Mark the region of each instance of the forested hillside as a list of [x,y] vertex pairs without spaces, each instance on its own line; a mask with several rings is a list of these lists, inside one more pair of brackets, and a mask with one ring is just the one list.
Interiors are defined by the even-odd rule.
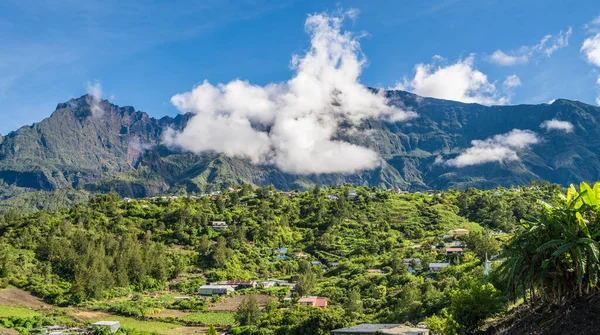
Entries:
[[[335,134],[336,138],[374,150],[381,158],[381,165],[374,169],[348,174],[337,173],[301,175],[286,173],[271,165],[253,165],[249,161],[212,152],[197,154],[182,151],[175,147],[164,147],[162,139],[166,130],[184,128],[192,114],[156,119],[131,107],[119,107],[105,100],[97,103],[104,113],[94,115],[88,95],[58,105],[52,116],[30,126],[25,126],[4,136],[0,144],[0,200],[18,197],[14,202],[29,210],[52,208],[20,195],[29,192],[75,189],[79,192],[103,193],[116,192],[123,197],[144,197],[167,194],[196,195],[246,183],[258,186],[273,185],[279,190],[307,189],[315,185],[340,185],[349,184],[416,191],[436,189],[494,188],[528,184],[531,180],[545,180],[565,186],[584,180],[592,182],[600,178],[597,167],[600,162],[600,128],[598,122],[600,108],[579,102],[559,99],[550,104],[489,107],[421,97],[402,91],[386,91],[388,102],[403,109],[416,112],[418,117],[407,122],[392,122],[368,119],[360,127],[360,131]],[[499,135],[508,133],[515,129],[536,133],[536,143],[531,145],[515,144],[514,153],[519,159],[483,162],[471,165],[455,166],[447,163],[472,146],[472,140],[480,144]],[[541,128],[548,120],[560,120],[571,126],[561,129]],[[70,205],[81,201],[81,197],[63,198],[63,205]]]
[[[511,294],[504,281],[484,274],[486,257],[493,261],[503,244],[517,228],[519,220],[536,216],[544,203],[553,203],[561,187],[546,183],[511,189],[475,190],[400,194],[375,188],[345,186],[326,188],[314,187],[305,192],[281,192],[272,187],[255,188],[247,185],[201,197],[167,197],[122,200],[115,194],[93,196],[88,203],[51,212],[41,211],[31,214],[5,213],[0,220],[0,285],[20,287],[54,305],[103,310],[125,316],[147,317],[164,309],[198,310],[198,319],[169,319],[175,324],[220,324],[206,309],[208,301],[200,300],[181,305],[170,298],[150,299],[162,296],[166,290],[195,295],[202,284],[227,280],[257,280],[278,279],[296,283],[292,293],[285,286],[236,294],[261,293],[279,297],[262,309],[253,309],[256,303],[251,298],[236,316],[236,322],[220,321],[237,327],[237,334],[327,334],[332,329],[362,322],[426,324],[447,334],[473,332],[486,318],[502,311]],[[311,294],[329,299],[329,308],[319,309],[295,306],[296,299]],[[17,317],[3,323],[19,326],[24,333],[28,331]],[[430,263],[448,263],[440,272],[430,270]],[[212,221],[223,221],[229,226],[225,229],[213,229]],[[53,323],[57,320],[47,316],[31,324]],[[446,251],[452,247],[462,247],[465,251],[458,254]],[[457,235],[456,229],[468,229],[469,235]],[[139,294],[131,299],[120,298],[132,293]],[[480,314],[466,313],[474,309],[481,310]],[[254,312],[244,314],[244,307]]]

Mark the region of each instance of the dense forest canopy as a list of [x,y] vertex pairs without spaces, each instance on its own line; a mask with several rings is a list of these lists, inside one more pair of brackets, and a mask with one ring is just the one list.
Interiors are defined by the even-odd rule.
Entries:
[[[75,305],[122,296],[136,292],[153,292],[167,288],[195,293],[200,285],[214,281],[277,278],[296,282],[292,298],[313,295],[329,298],[328,309],[293,308],[284,310],[268,305],[266,310],[253,311],[253,301],[245,301],[246,313],[239,317],[237,332],[248,334],[299,334],[309,329],[315,334],[327,334],[331,329],[361,322],[414,323],[425,322],[430,328],[446,334],[471,332],[479,327],[484,319],[501,311],[506,301],[516,296],[501,276],[484,274],[486,260],[494,260],[511,234],[523,230],[518,222],[534,220],[546,205],[558,201],[562,188],[548,183],[536,183],[528,186],[508,189],[477,190],[407,193],[346,185],[337,187],[314,187],[305,192],[279,192],[273,186],[258,188],[246,185],[199,197],[168,197],[121,199],[116,194],[94,195],[88,203],[53,211],[39,211],[32,214],[6,213],[0,218],[0,285],[20,287],[56,305]],[[428,272],[429,263],[447,263],[451,265],[438,272]],[[464,246],[464,254],[446,253],[449,246]],[[464,312],[477,305],[488,306],[478,315]],[[227,222],[227,229],[212,229],[213,220]],[[456,229],[468,229],[469,235],[456,236],[451,232]]]

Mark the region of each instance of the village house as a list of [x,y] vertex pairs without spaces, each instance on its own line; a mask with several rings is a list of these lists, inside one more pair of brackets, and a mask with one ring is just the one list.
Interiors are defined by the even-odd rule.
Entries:
[[327,298],[312,296],[308,296],[310,297],[304,297],[298,300],[298,304],[300,305],[312,307],[327,308],[328,306],[328,300]]
[[175,296],[174,299],[175,301],[190,300],[192,299],[188,296]]
[[348,198],[351,200],[356,200],[358,198],[358,194],[356,190],[352,190],[348,192]]
[[335,196],[337,195],[327,194],[326,197],[329,200],[335,201],[339,200],[339,197]]
[[430,272],[439,272],[444,268],[450,266],[450,264],[448,263],[429,263],[429,265],[428,267]]
[[299,258],[303,258],[305,259],[309,256],[305,254],[306,253],[300,252],[295,252],[295,257]]
[[428,329],[411,327],[403,324],[360,324],[355,326],[341,329],[332,330],[331,333],[335,335],[370,335],[374,334],[395,335],[429,335],[430,333]]
[[224,231],[228,229],[228,226],[226,222],[224,221],[212,221],[211,224],[213,230],[218,231]]
[[383,274],[383,271],[380,269],[367,269],[367,273],[372,274]]
[[287,248],[282,247],[274,250],[276,260],[286,260],[287,258]]
[[231,280],[227,281],[222,281],[217,284],[220,285],[224,285],[233,287],[236,290],[248,288],[256,288],[258,285],[257,281],[253,280]]
[[92,328],[97,329],[95,328],[102,327],[108,327],[112,333],[116,333],[119,330],[120,326],[120,322],[118,321],[100,321],[93,324],[92,323]]
[[278,282],[272,281],[261,281],[260,284],[261,287],[267,289],[274,287],[277,283]]
[[312,261],[310,262],[312,266],[320,266],[323,264],[319,261]]
[[335,261],[330,264],[331,267],[335,267],[339,266],[339,262]]
[[235,287],[228,285],[204,285],[200,287],[199,291],[199,295],[205,296],[220,295],[226,295],[235,291]]
[[463,248],[453,247],[448,247],[450,248],[446,248],[445,251],[446,256],[455,255],[463,256]]
[[416,271],[421,269],[421,259],[419,258],[404,258],[403,261],[409,273],[415,273],[418,272]]

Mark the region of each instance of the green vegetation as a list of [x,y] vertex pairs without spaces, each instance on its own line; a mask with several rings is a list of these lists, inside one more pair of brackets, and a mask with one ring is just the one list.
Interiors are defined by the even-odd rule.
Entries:
[[[172,329],[179,327],[178,325],[171,323],[156,321],[142,320],[130,317],[114,316],[110,317],[111,321],[118,321],[121,323],[121,327],[127,329],[131,329],[137,331],[151,333],[160,333]],[[100,319],[96,319],[91,321],[91,323],[101,321]]]
[[208,325],[222,325],[227,326],[236,324],[234,316],[234,313],[228,312],[197,312],[184,317],[183,320],[189,322],[197,324]]
[[0,318],[6,318],[10,317],[25,318],[40,316],[41,314],[40,312],[30,309],[31,308],[13,306],[3,305],[0,304]]
[[[550,296],[548,288],[560,287],[561,292],[589,292],[593,287],[592,250],[585,243],[597,236],[592,228],[597,207],[592,198],[569,191],[567,202],[577,213],[546,206],[560,200],[561,188],[551,184],[537,183],[522,188],[400,194],[375,188],[344,186],[325,188],[316,186],[305,192],[278,192],[272,187],[255,188],[248,184],[207,196],[120,200],[116,194],[94,195],[87,205],[28,214],[6,213],[0,218],[0,286],[12,285],[29,291],[51,303],[116,313],[124,328],[144,332],[161,332],[186,325],[229,325],[233,334],[329,334],[330,330],[362,322],[427,324],[431,328],[446,335],[471,333],[480,328],[485,320],[504,311],[508,300],[531,289],[538,296]],[[236,312],[206,312],[210,304],[220,304],[222,299],[195,297],[198,288],[205,283],[226,280],[265,280],[270,278],[293,281],[296,286],[289,299],[282,299],[289,292],[284,287],[239,290],[236,294],[267,292],[278,298],[262,308],[255,298],[243,298]],[[543,250],[545,255],[536,266],[550,272],[529,277],[523,275],[528,268],[514,268],[509,264],[529,264],[517,258],[533,257],[518,253],[526,241],[528,251]],[[563,212],[567,213],[576,235],[569,235],[557,223],[552,223],[553,230],[537,229],[535,234],[523,232],[520,221],[565,222]],[[505,270],[486,275],[483,270],[486,259],[494,261],[507,239]],[[576,288],[538,282],[553,271],[568,272],[569,280],[580,283]],[[298,306],[295,300],[303,296],[327,297],[328,309]],[[151,321],[147,317],[170,308],[194,313]],[[222,230],[213,230],[211,221],[226,221],[229,227]],[[439,271],[429,272],[429,263],[449,263]],[[582,268],[572,268],[575,255],[582,260]],[[465,252],[445,252],[449,247],[463,247]],[[453,233],[458,228],[468,229],[469,235]],[[190,295],[184,299],[173,299],[177,295]]]
[[563,200],[554,204],[546,204],[540,215],[532,220],[524,222],[519,232],[506,247],[505,253],[508,258],[501,269],[509,284],[513,299],[520,297],[528,298],[534,301],[540,298],[543,302],[563,304],[567,301],[597,291],[597,286],[600,267],[599,244],[600,238],[599,204],[600,198],[600,182],[592,188],[587,183],[581,183],[579,194],[572,185]]

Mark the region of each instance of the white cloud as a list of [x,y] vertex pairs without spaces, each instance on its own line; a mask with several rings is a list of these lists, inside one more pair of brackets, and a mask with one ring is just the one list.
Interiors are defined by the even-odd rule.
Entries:
[[588,62],[593,65],[600,67],[600,33],[597,34],[584,40],[583,44],[581,48],[581,52],[585,55]]
[[600,33],[600,16],[597,16],[591,21],[583,26],[585,30],[586,30],[591,33]]
[[356,10],[336,16],[321,14],[309,15],[304,26],[311,37],[311,48],[304,56],[294,55],[291,64],[296,73],[289,81],[261,86],[253,85],[246,81],[234,80],[226,84],[213,85],[205,81],[191,91],[173,96],[171,101],[182,112],[191,112],[195,114],[181,132],[169,131],[163,139],[167,145],[178,146],[196,153],[213,151],[247,159],[256,164],[274,164],[284,171],[299,174],[324,173],[349,173],[379,166],[380,159],[374,150],[334,139],[340,131],[340,122],[348,124],[357,131],[357,125],[367,118],[383,118],[390,121],[403,121],[417,116],[414,112],[408,112],[388,105],[383,93],[374,93],[359,83],[358,79],[366,60],[361,51],[357,37],[351,33],[342,31],[341,26],[345,17],[356,18]]
[[[589,23],[584,26],[587,31],[595,35],[585,39],[580,50],[585,56],[587,61],[591,64],[595,66],[600,67],[600,16],[598,16]],[[600,106],[600,91],[596,98],[596,104]],[[596,84],[600,86],[600,76],[599,76]]]
[[496,50],[489,58],[489,60],[497,64],[504,66],[510,66],[518,64],[524,64],[528,62],[529,58],[525,55],[516,56],[512,55],[508,55],[500,50]]
[[572,28],[570,27],[565,31],[560,31],[557,36],[547,35],[542,38],[538,44],[527,46],[522,46],[518,49],[507,53],[501,50],[497,50],[488,57],[488,60],[493,63],[503,66],[510,66],[528,63],[532,57],[534,57],[538,54],[544,54],[549,57],[558,50],[568,46],[568,40],[572,33]]
[[503,84],[505,87],[512,88],[516,87],[521,86],[521,82],[519,77],[518,76],[513,74],[514,75],[511,75],[507,76]]
[[541,125],[540,123],[540,128],[545,129],[548,131],[555,130],[560,130],[568,133],[572,132],[574,128],[573,124],[567,121],[560,121],[555,118],[553,119],[544,121]]
[[553,99],[549,101],[546,103],[550,105],[553,104],[556,100],[557,99]]
[[444,61],[441,57],[434,57],[433,64],[418,64],[415,68],[415,75],[413,79],[409,80],[405,77],[402,83],[398,82],[394,88],[397,89],[411,91],[422,96],[453,100],[468,103],[477,103],[489,105],[496,104],[505,104],[509,101],[508,97],[499,94],[494,83],[489,82],[487,76],[480,71],[474,68],[474,61],[475,55],[473,54],[463,60],[458,60],[456,63],[448,65],[444,64],[440,65],[435,63]]
[[88,96],[86,98],[87,102],[90,106],[91,113],[95,117],[103,117],[104,111],[100,105],[100,102],[102,98],[102,85],[98,80],[93,82],[87,82],[87,92]]
[[516,160],[520,160],[516,150],[525,149],[532,145],[540,142],[540,138],[535,132],[528,130],[513,129],[509,132],[504,134],[496,135],[485,140],[474,140],[471,142],[472,146],[464,151],[458,156],[447,161],[445,164],[456,167],[463,167],[482,164],[492,162],[498,162]]

